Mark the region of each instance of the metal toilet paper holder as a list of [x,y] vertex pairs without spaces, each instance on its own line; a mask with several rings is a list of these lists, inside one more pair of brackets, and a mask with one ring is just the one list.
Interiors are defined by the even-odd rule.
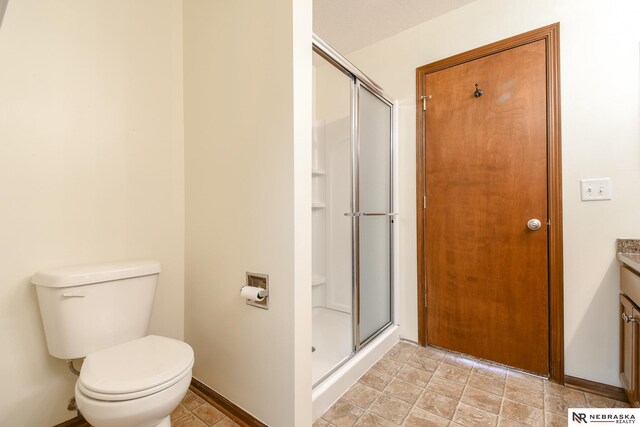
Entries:
[[259,288],[263,289],[257,295],[263,299],[259,301],[248,299],[246,300],[246,304],[249,305],[267,310],[268,310],[269,306],[269,276],[265,274],[246,272],[246,286],[250,286]]

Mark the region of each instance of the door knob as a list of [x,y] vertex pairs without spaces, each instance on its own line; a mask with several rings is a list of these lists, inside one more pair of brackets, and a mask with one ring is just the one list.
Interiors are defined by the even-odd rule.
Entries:
[[630,323],[637,322],[637,319],[632,316],[628,316],[626,313],[622,313],[622,319],[623,319],[625,323]]
[[540,229],[542,224],[541,224],[540,220],[533,218],[535,219],[531,219],[527,222],[527,226],[530,230],[534,231]]

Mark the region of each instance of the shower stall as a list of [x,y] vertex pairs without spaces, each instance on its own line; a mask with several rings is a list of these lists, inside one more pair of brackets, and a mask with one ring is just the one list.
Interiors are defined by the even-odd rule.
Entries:
[[[321,401],[332,403],[331,396],[337,392],[336,383],[349,384],[347,377],[358,377],[398,338],[389,332],[394,324],[394,230],[397,214],[394,210],[394,147],[393,140],[395,108],[382,89],[323,41],[313,36],[313,84],[312,195],[312,341],[314,413],[320,411]],[[369,362],[359,355],[369,349]]]

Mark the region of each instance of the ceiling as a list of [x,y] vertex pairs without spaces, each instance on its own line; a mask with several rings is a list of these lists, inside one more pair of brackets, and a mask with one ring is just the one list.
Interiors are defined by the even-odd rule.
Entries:
[[313,32],[343,55],[349,53],[396,34],[423,22],[472,2],[473,0],[313,0]]

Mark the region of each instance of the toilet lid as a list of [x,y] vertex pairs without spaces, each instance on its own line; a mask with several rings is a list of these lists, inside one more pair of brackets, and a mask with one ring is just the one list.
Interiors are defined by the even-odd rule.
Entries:
[[78,387],[82,392],[90,397],[103,400],[123,400],[145,396],[163,390],[181,379],[193,366],[194,357],[192,348],[184,342],[165,337],[150,335],[142,338],[105,349],[88,355],[83,363],[78,383]]

